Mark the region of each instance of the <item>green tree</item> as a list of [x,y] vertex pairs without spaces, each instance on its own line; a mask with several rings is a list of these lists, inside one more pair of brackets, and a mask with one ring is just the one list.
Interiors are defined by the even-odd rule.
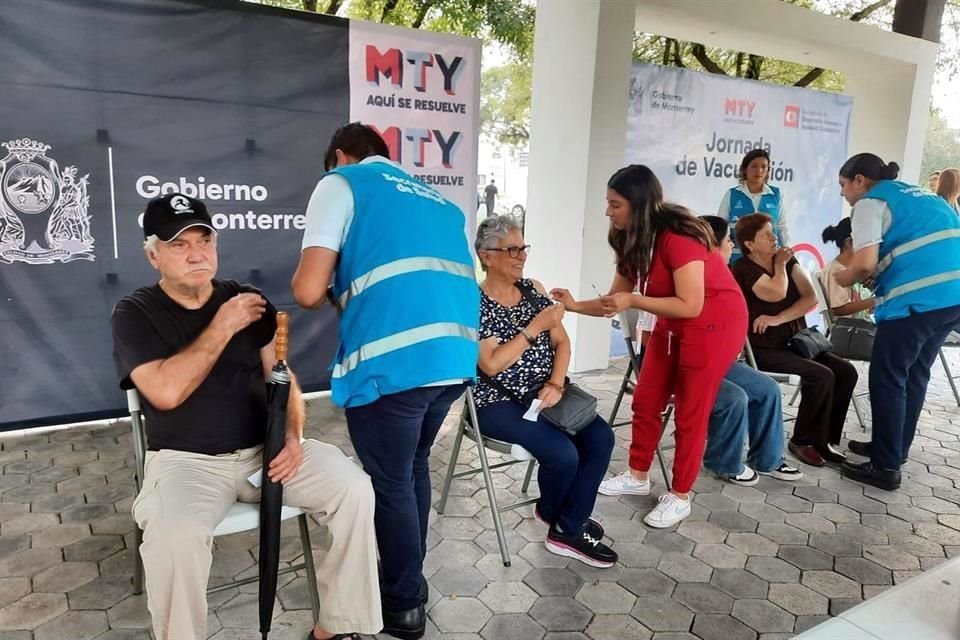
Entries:
[[930,172],[950,167],[960,167],[960,130],[951,127],[938,110],[932,108],[928,125],[926,142],[924,149],[920,177],[928,176]]
[[501,66],[492,67],[483,71],[481,82],[482,87],[480,113],[482,131],[502,144],[512,148],[524,146],[529,138],[529,124],[531,100],[532,66],[528,61],[514,61]]

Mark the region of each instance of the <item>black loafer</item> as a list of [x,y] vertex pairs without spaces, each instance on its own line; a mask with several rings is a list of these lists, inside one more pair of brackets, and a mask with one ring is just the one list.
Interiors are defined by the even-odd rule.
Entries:
[[[872,448],[872,442],[854,441],[848,441],[848,449],[854,454],[868,458],[871,458]],[[901,460],[901,465],[905,464],[909,461],[908,454],[905,453]]]
[[901,483],[901,472],[899,471],[880,469],[874,466],[872,462],[868,462],[857,464],[847,462],[843,464],[841,468],[842,475],[862,483],[871,485],[884,490],[891,491],[898,489]]
[[841,464],[845,463],[847,459],[845,454],[836,446],[829,443],[816,448],[826,462],[837,464]]
[[426,614],[424,605],[420,604],[415,608],[404,611],[391,611],[384,609],[382,613],[384,625],[382,633],[404,640],[419,640],[425,633]]

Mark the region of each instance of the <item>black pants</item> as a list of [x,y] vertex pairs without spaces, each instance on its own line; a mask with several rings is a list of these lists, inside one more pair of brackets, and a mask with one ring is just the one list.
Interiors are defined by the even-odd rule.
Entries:
[[932,365],[945,339],[951,330],[960,329],[960,305],[918,314],[912,314],[907,317],[878,323],[870,364],[870,396],[873,416],[872,461],[879,469],[899,470],[901,460],[908,452],[914,437],[918,420],[924,403]]
[[435,438],[452,404],[464,392],[465,384],[451,386],[423,387],[382,397],[370,404],[346,409],[348,431],[359,459],[371,479],[376,498],[375,526],[383,576],[381,590],[382,606],[389,611],[404,611],[418,607],[423,560],[426,554],[426,539],[431,499],[431,488],[429,472],[429,454]]
[[847,361],[830,353],[825,353],[813,360],[804,358],[786,349],[775,349],[757,348],[754,353],[757,364],[761,370],[779,373],[795,374],[801,376],[801,400],[792,438],[796,445],[815,445],[821,448],[828,443],[839,444],[846,416],[859,375],[854,366]]

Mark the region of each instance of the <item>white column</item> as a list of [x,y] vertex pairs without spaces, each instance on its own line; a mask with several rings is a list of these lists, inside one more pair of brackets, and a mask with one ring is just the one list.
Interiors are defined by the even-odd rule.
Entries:
[[[548,288],[565,287],[580,299],[594,297],[593,284],[606,293],[614,274],[613,255],[606,242],[608,223],[605,213],[606,180],[623,164],[626,130],[626,113],[636,6],[632,0],[538,0],[534,52],[526,239],[533,247],[525,270],[527,276],[540,280]],[[608,365],[610,321],[568,314],[565,325],[572,339],[572,372],[601,369]]]

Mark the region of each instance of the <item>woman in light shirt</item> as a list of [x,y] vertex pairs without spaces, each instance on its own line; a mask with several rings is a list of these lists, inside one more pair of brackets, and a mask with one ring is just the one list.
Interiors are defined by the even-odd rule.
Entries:
[[841,250],[837,257],[825,266],[819,276],[831,314],[836,318],[843,317],[851,317],[869,319],[876,302],[868,288],[858,283],[848,286],[840,286],[833,276],[838,272],[846,270],[854,256],[851,219],[847,217],[840,220],[836,225],[826,227],[822,233],[822,241],[826,243],[833,242]]
[[946,200],[953,210],[960,215],[960,205],[958,205],[958,198],[960,198],[960,169],[952,168],[941,171],[936,192],[936,193]]

